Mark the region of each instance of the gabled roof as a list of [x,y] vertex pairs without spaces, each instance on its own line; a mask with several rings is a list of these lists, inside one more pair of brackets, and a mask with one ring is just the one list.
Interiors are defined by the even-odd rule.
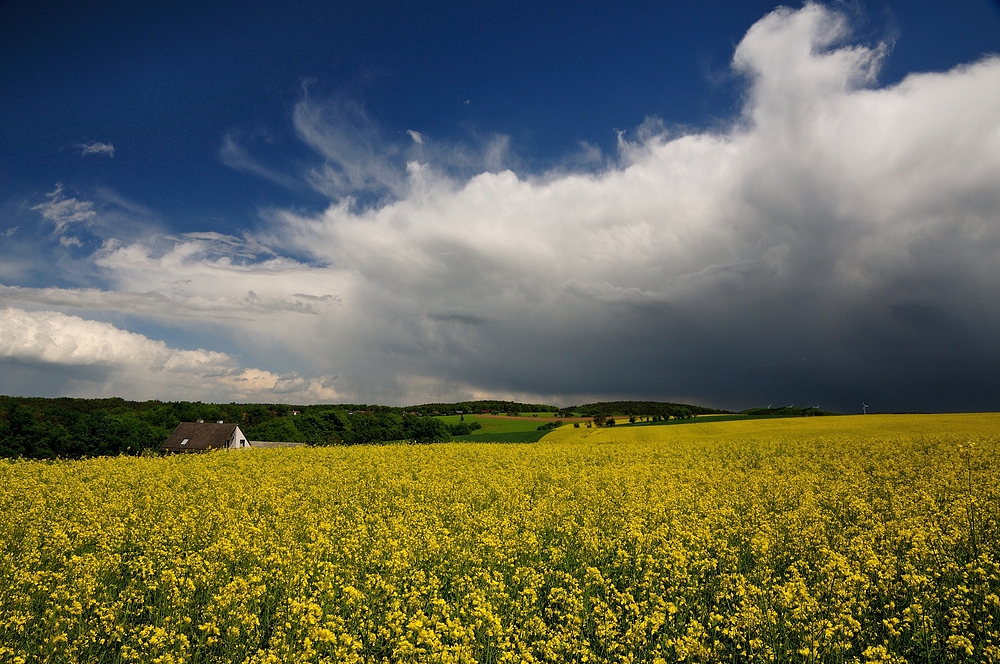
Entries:
[[224,449],[237,428],[236,424],[199,423],[182,422],[177,427],[159,449],[164,452],[175,452],[204,451],[212,449]]

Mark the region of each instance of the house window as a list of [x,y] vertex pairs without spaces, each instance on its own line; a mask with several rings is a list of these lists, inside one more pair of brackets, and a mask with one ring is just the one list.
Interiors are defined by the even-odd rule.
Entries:
[[186,438],[182,440],[181,445],[185,445],[190,441],[188,440],[190,439]]
[[241,439],[240,442],[240,447],[244,447],[246,443],[246,441],[245,439]]

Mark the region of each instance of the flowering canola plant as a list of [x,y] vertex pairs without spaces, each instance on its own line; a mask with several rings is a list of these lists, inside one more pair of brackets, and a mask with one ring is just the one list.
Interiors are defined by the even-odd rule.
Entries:
[[461,444],[292,449],[151,458],[124,457],[52,462],[0,461],[0,662],[41,662],[979,662],[1000,662],[1000,415],[980,414],[828,417],[593,429],[561,428],[532,445]]

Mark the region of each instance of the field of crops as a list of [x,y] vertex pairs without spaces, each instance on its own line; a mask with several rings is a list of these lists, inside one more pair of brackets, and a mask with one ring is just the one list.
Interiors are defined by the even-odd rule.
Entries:
[[966,662],[1000,662],[1000,415],[934,416],[868,416],[593,429],[566,427],[528,445],[457,444],[273,450],[157,458],[111,458],[60,462],[0,462],[0,661],[31,662],[317,662],[567,662]]

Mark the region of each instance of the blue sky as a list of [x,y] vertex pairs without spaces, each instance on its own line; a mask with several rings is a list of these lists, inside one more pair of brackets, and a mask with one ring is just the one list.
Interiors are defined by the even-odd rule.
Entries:
[[13,2],[0,7],[0,393],[304,402],[349,400],[394,403],[485,397],[540,399],[566,404],[601,398],[675,399],[733,408],[782,402],[855,410],[862,399],[885,410],[1000,408],[1000,353],[992,342],[1000,321],[989,294],[1000,286],[994,252],[998,244],[996,54],[1000,49],[1000,5],[984,2],[871,2],[777,5],[766,3],[297,3],[182,3],[161,7],[103,2],[99,7]]

